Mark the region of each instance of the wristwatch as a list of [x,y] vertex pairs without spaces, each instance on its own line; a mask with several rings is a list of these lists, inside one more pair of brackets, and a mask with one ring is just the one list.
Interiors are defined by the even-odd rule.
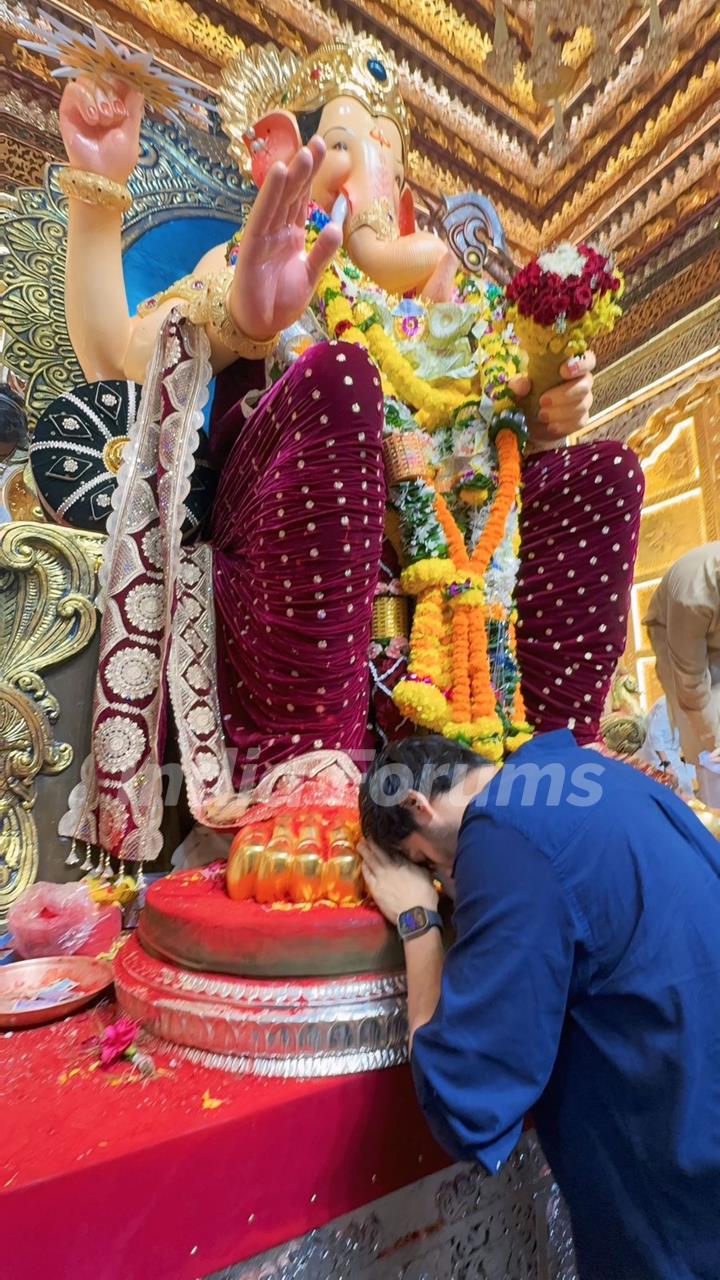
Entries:
[[401,913],[398,918],[397,926],[400,937],[404,942],[424,935],[431,929],[437,927],[442,931],[443,925],[442,918],[437,911],[429,910],[421,906],[417,906]]

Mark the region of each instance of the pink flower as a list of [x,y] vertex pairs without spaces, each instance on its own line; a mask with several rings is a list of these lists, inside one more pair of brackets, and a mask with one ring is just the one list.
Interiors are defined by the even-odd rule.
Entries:
[[105,1029],[100,1042],[100,1059],[103,1067],[109,1067],[124,1056],[135,1040],[139,1031],[138,1024],[126,1017],[121,1017],[116,1022]]

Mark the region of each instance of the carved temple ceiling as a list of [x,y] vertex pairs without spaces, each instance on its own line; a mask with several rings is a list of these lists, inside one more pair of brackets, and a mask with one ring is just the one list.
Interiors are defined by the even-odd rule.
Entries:
[[[410,175],[419,203],[434,194],[480,188],[495,201],[516,259],[560,238],[588,238],[615,251],[628,276],[628,299],[644,297],[676,272],[690,269],[717,243],[720,155],[720,7],[715,0],[659,0],[654,17],[663,23],[662,39],[646,49],[652,28],[654,0],[588,0],[582,11],[597,17],[619,13],[605,74],[598,74],[598,39],[590,27],[550,33],[561,50],[563,87],[561,120],[550,103],[537,102],[528,71],[543,3],[553,2],[556,12],[578,10],[567,0],[511,0],[504,5],[508,36],[520,60],[504,84],[494,65],[495,0],[192,0],[121,0],[96,6],[85,0],[49,0],[42,6],[74,24],[94,20],[137,46],[153,46],[160,61],[212,89],[223,64],[246,44],[271,40],[302,51],[347,32],[370,31],[395,50],[413,123]],[[0,97],[0,160],[8,190],[47,157],[61,155],[56,112],[58,91],[42,61],[15,46],[19,18],[36,10],[33,0],[0,0],[0,54],[4,91]],[[695,270],[693,287],[702,291],[702,273]]]

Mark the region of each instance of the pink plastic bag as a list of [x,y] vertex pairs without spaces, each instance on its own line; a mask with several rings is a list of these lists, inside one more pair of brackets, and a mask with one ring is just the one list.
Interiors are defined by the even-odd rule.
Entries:
[[98,921],[99,909],[90,896],[86,885],[82,883],[65,885],[40,882],[27,889],[8,912],[8,924],[13,937],[17,953],[25,959],[74,954],[86,943]]

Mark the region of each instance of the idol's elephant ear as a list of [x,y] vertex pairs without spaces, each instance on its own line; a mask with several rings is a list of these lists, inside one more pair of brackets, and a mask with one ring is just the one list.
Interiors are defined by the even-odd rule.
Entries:
[[[143,124],[139,162],[128,183],[134,202],[123,222],[122,242],[125,283],[131,312],[144,299],[165,289],[182,275],[189,273],[208,249],[229,239],[244,220],[255,193],[253,187],[224,156],[224,143],[199,131],[148,118]],[[67,232],[67,201],[56,183],[60,165],[48,165],[42,187],[18,189],[17,207],[3,216],[0,232],[6,252],[0,258],[0,292],[2,296],[2,323],[7,336],[2,361],[27,384],[25,399],[31,429],[51,403],[85,380],[70,340],[65,319],[65,275]]]
[[281,110],[277,110],[268,114],[255,124],[246,138],[246,145],[251,156],[252,176],[257,188],[261,187],[271,166],[280,160],[287,166],[302,145],[301,135],[295,118],[291,113]]

